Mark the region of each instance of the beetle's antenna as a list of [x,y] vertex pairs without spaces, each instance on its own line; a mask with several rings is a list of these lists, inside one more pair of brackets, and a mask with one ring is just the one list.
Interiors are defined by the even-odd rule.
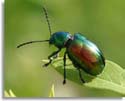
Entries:
[[52,32],[51,31],[51,27],[48,15],[47,11],[45,7],[43,7],[43,10],[45,14],[46,19],[48,26],[50,34],[50,37]]
[[37,41],[31,41],[23,43],[17,46],[17,48],[19,48],[25,45],[33,43],[42,42],[49,42],[49,40],[39,40]]

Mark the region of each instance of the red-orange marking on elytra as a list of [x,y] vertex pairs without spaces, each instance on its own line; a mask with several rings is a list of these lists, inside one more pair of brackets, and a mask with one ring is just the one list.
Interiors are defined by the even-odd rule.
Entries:
[[73,46],[69,48],[72,50],[70,50],[73,54],[74,55],[79,59],[85,63],[88,67],[93,68],[93,64],[91,64],[97,61],[96,57],[92,54],[90,50],[84,47],[76,46],[78,45],[73,45]]

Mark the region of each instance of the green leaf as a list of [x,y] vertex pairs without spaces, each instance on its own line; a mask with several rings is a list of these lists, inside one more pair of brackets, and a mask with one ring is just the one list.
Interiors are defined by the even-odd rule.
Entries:
[[49,96],[50,97],[55,97],[54,85],[55,84],[53,84],[50,91]]
[[5,90],[4,93],[4,97],[16,97],[12,90],[10,88],[8,92]]
[[[67,63],[65,64],[67,64],[66,69],[67,79],[84,86],[95,88],[101,89],[105,89],[114,91],[122,94],[125,95],[125,70],[121,67],[115,63],[111,61],[107,60],[106,61],[106,65],[102,73],[95,77],[96,76],[92,76],[83,71],[82,70],[82,75],[84,79],[87,82],[83,84],[80,80],[79,78],[78,71],[75,67],[74,69],[74,67],[69,59],[67,59]],[[53,61],[53,63],[51,64],[62,76],[63,74],[63,59],[60,57]],[[48,60],[43,60],[43,62],[48,62]]]

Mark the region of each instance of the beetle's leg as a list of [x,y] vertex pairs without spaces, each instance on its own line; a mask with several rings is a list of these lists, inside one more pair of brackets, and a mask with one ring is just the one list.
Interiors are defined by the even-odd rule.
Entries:
[[80,69],[81,68],[78,68],[80,80],[83,82],[81,83],[85,83],[84,78],[83,80],[82,75]]
[[[51,63],[54,58],[57,58],[57,54],[62,50],[60,49],[54,52],[48,56],[49,62],[43,65],[45,67],[46,67]],[[53,58],[52,59],[52,57],[53,57]]]
[[67,83],[66,82],[66,57],[67,51],[66,53],[65,51],[63,60],[64,62],[64,77],[63,84]]

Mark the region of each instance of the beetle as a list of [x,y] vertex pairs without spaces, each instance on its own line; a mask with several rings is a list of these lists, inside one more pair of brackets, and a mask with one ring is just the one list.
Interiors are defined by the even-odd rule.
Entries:
[[85,82],[85,81],[82,76],[81,71],[82,70],[86,72],[91,75],[95,76],[101,73],[103,70],[105,66],[105,60],[104,56],[102,52],[93,42],[89,40],[80,33],[76,33],[73,35],[72,36],[69,32],[59,31],[52,34],[51,29],[50,22],[49,20],[47,11],[45,7],[43,7],[43,10],[45,14],[45,16],[48,26],[50,34],[50,38],[49,40],[45,40],[31,41],[23,43],[17,46],[17,48],[19,48],[27,44],[29,44],[39,42],[47,42],[51,45],[55,45],[55,48],[56,46],[58,50],[53,52],[53,53],[48,56],[48,58],[49,62],[45,64],[44,63],[44,67],[47,67],[52,62],[54,58],[56,58],[58,54],[61,50],[62,48],[66,48],[66,50],[63,57],[64,65],[64,77],[63,84],[67,83],[66,82],[66,54],[72,62],[72,63],[77,70],[78,70],[80,79],[84,84]]

